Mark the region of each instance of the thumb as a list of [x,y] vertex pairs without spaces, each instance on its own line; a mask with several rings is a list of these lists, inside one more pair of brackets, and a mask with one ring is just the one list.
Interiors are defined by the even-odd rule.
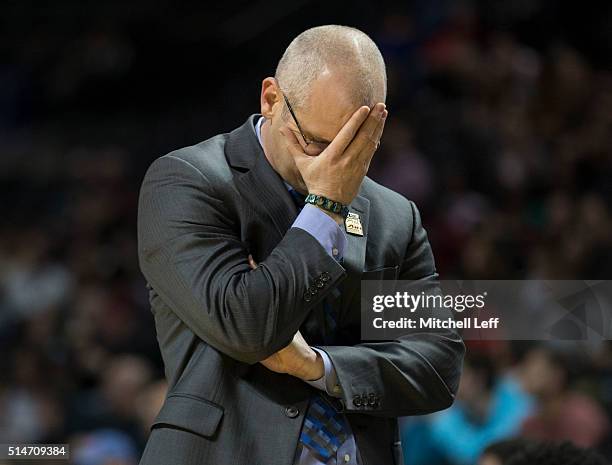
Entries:
[[314,157],[305,153],[302,147],[299,143],[294,133],[286,128],[281,128],[280,131],[281,134],[285,140],[287,149],[290,154],[294,160],[297,166],[300,171],[305,167],[307,163],[311,163],[316,157]]

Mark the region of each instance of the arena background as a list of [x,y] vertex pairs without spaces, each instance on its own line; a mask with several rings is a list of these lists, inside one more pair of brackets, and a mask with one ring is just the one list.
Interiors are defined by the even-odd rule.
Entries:
[[[301,0],[183,3],[137,0],[128,2],[66,1],[62,2],[4,1],[0,12],[0,442],[71,443],[73,462],[82,465],[136,465],[150,424],[164,396],[165,386],[145,284],[137,264],[135,225],[138,189],[150,161],[172,150],[233,129],[259,109],[260,80],[273,74],[276,63],[291,38],[310,26],[332,23],[351,25],[364,30],[378,43],[388,66],[390,117],[369,175],[419,204],[442,277],[449,279],[606,279],[612,275],[612,3],[604,2],[415,0],[398,4],[371,1],[331,2]],[[444,414],[402,421],[406,464],[473,464],[486,444],[513,435],[570,441],[599,449],[611,459],[612,345],[497,343],[470,344],[458,403]],[[506,392],[510,378],[516,391]]]

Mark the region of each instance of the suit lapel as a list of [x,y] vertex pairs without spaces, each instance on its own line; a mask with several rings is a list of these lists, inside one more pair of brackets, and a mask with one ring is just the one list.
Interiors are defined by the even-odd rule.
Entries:
[[226,155],[231,166],[241,171],[236,177],[235,184],[242,198],[260,218],[267,218],[274,227],[270,229],[276,242],[280,241],[297,216],[297,209],[291,196],[284,184],[282,179],[274,170],[268,161],[257,139],[254,126],[260,115],[251,115],[246,123],[229,134],[226,146]]
[[366,256],[370,202],[365,197],[358,195],[351,204],[350,211],[358,214],[363,228],[364,236],[358,236],[347,233],[347,246],[344,255],[344,260],[343,265],[347,271],[348,276],[340,285],[341,296],[340,298],[341,318],[344,316],[355,293],[360,290],[361,281],[361,277],[364,267]]
[[[248,204],[254,215],[260,218],[266,218],[270,221],[260,221],[269,225],[270,243],[276,244],[282,239],[297,216],[297,208],[281,177],[277,174],[269,163],[257,139],[255,125],[260,115],[255,113],[244,124],[229,134],[225,150],[228,163],[239,171],[235,178],[235,185],[244,202]],[[358,195],[351,204],[350,211],[358,214],[362,224],[364,236],[347,235],[347,245],[344,255],[343,265],[349,274],[339,287],[339,292],[334,292],[328,297],[330,305],[338,311],[338,323],[342,320],[355,293],[360,289],[361,277],[364,268],[368,231],[368,222],[370,203],[365,197]]]

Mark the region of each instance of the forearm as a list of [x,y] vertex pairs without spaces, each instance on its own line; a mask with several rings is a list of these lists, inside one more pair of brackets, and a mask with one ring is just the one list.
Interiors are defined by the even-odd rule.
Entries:
[[341,387],[338,381],[337,374],[329,356],[325,351],[317,347],[311,347],[317,354],[317,358],[323,366],[323,375],[319,378],[315,380],[306,380],[307,383],[316,388],[334,397],[342,398],[341,391]]
[[[327,346],[321,347],[330,357],[334,366],[342,389],[343,401],[346,410],[385,416],[395,416],[423,414],[446,408],[452,403],[458,387],[465,347],[460,337],[455,331],[447,330],[414,332],[395,340],[373,343],[358,344],[354,346]],[[412,230],[403,259],[398,284],[402,282],[410,287],[417,283],[418,290],[430,293],[439,293],[439,284],[432,252],[416,206],[410,202]],[[430,309],[431,316],[447,317],[451,314],[447,308]],[[359,309],[360,303],[357,299],[350,304]]]
[[[173,250],[161,251],[141,264],[144,275],[161,297],[199,337],[233,358],[249,363],[254,363],[267,357],[287,345],[311,309],[324,294],[326,289],[306,302],[303,295],[307,287],[322,275],[328,279],[327,283],[337,283],[344,275],[344,269],[325,253],[311,236],[301,230],[289,231],[274,252],[254,270],[240,269],[233,273],[220,271],[215,274],[201,272],[192,262],[172,262]],[[296,249],[309,253],[308,264],[296,253]]]
[[395,341],[361,344],[354,346],[320,346],[328,354],[334,366],[341,388],[343,404],[345,411],[392,417],[430,413],[452,405],[458,384],[461,364],[464,351],[464,346],[460,338],[447,337],[439,334],[420,334]]
[[[182,160],[171,157],[162,157],[153,164],[147,173],[140,195],[138,225],[140,267],[147,280],[164,301],[197,336],[231,357],[247,363],[256,363],[287,345],[311,309],[336,285],[345,277],[346,273],[313,236],[300,228],[290,228],[271,254],[254,270],[250,269],[244,244],[236,238],[222,208],[223,204],[200,172]],[[317,282],[324,284],[315,295],[305,298],[305,292]]]

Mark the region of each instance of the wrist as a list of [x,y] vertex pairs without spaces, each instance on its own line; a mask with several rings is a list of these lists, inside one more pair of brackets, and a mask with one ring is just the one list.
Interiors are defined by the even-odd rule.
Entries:
[[305,203],[314,205],[327,213],[331,213],[333,215],[330,215],[335,221],[340,223],[347,217],[349,212],[348,205],[328,197],[322,194],[311,193],[310,192],[305,199]]
[[313,381],[319,379],[324,375],[325,371],[324,363],[323,359],[319,353],[311,348],[310,347],[309,361],[306,365],[304,372],[298,377],[305,381]]
[[316,195],[338,202],[342,204],[349,204],[350,200],[343,198],[343,196],[338,193],[328,191],[324,189],[313,188],[308,190],[308,194],[312,194]]

